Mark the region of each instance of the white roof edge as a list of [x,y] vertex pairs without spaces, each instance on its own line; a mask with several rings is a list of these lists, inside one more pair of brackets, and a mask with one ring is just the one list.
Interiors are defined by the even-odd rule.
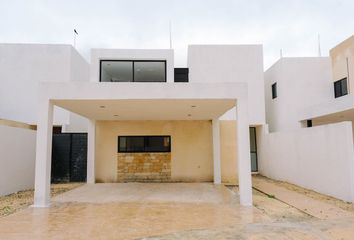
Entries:
[[307,108],[303,110],[299,117],[300,121],[303,120],[311,119],[328,115],[354,109],[354,94],[348,94],[350,95],[343,96],[324,103],[312,106]]

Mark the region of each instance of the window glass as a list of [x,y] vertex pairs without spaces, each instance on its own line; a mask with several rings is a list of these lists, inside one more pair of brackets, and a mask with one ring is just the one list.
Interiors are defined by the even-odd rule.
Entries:
[[169,152],[171,151],[170,146],[170,136],[119,136],[118,139],[118,152]]
[[133,136],[135,137],[126,137],[127,144],[127,148],[126,148],[128,152],[140,152],[144,151],[144,137],[137,137]]
[[272,99],[277,98],[277,83],[273,83],[275,84],[272,84],[271,89],[272,87]]
[[145,151],[149,152],[164,151],[168,151],[169,149],[169,137],[157,136],[146,137],[146,146]]
[[165,62],[161,62],[143,61],[135,61],[134,64],[134,81],[137,82],[165,82]]
[[347,78],[344,78],[335,82],[334,83],[334,90],[335,98],[337,98],[348,94],[347,83]]
[[132,82],[133,80],[133,62],[129,61],[101,61],[101,72],[100,81],[103,82]]
[[158,61],[138,60],[101,60],[100,81],[103,82],[166,82],[166,61],[162,60]]

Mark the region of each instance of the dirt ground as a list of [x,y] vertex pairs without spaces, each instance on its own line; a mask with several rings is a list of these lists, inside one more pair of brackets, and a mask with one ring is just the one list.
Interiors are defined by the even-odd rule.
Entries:
[[[6,216],[11,214],[17,211],[25,208],[33,204],[33,202],[34,190],[26,190],[24,191],[19,191],[19,192],[4,196],[0,196],[0,217]],[[80,186],[83,184],[81,183],[65,183],[61,184],[52,184],[51,187],[51,195],[52,197]]]
[[[271,196],[265,194],[254,189],[253,190],[253,203],[254,207],[261,211],[265,215],[269,217],[272,221],[277,222],[295,222],[309,220],[313,219],[313,217],[289,205],[278,200]],[[239,189],[235,186],[228,186],[228,188],[237,193]]]
[[274,180],[260,175],[254,175],[251,177],[256,178],[260,178],[265,181],[272,183],[290,190],[307,196],[308,197],[328,203],[336,206],[344,210],[350,211],[354,212],[354,204],[337,199],[336,198],[321,194],[314,191],[303,188],[286,182]]

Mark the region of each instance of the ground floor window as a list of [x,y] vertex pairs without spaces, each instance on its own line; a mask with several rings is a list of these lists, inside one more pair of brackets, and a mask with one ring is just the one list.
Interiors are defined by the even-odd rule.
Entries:
[[118,136],[118,152],[171,152],[171,140],[170,136]]

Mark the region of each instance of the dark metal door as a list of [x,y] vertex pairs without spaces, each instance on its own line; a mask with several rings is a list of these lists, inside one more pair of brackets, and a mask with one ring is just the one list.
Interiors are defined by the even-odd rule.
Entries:
[[59,133],[57,134],[53,134],[52,149],[52,156],[51,179],[52,182],[82,182],[86,181],[87,147],[87,133]]

